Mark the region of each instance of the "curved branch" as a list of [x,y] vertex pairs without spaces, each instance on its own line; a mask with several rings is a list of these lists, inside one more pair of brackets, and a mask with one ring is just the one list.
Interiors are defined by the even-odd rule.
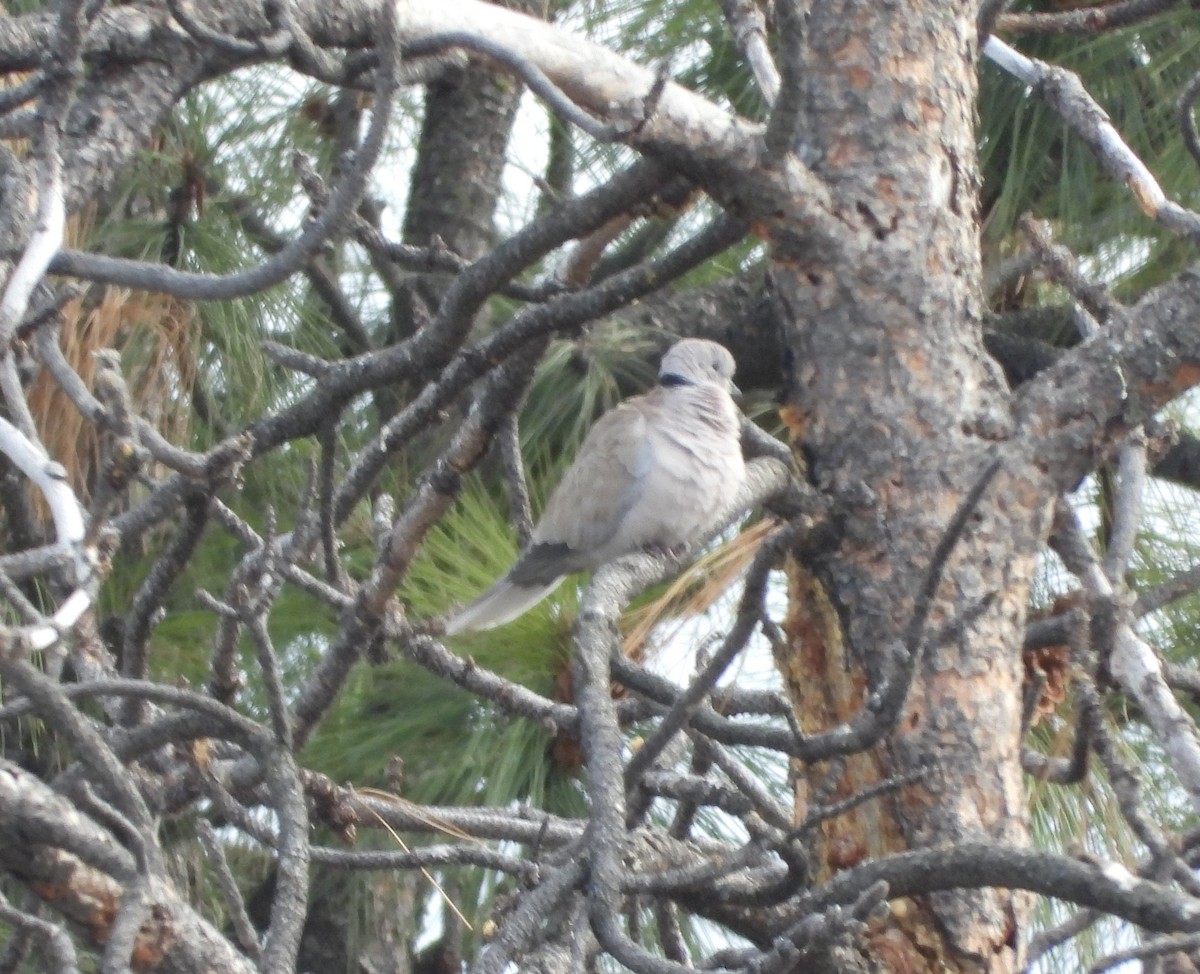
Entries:
[[322,210],[293,241],[257,267],[227,275],[215,275],[180,271],[167,266],[67,250],[59,252],[50,263],[51,272],[92,281],[166,293],[184,299],[209,301],[226,300],[255,294],[283,281],[302,268],[305,262],[332,237],[336,236],[350,224],[355,208],[365,189],[368,178],[384,145],[395,87],[395,47],[385,40],[392,36],[393,5],[384,3],[383,8],[389,22],[383,29],[384,42],[379,45],[381,60],[376,80],[374,109],[370,126],[350,165]]
[[984,842],[962,842],[952,847],[914,850],[866,863],[840,874],[820,888],[800,897],[794,904],[799,913],[814,912],[838,903],[848,903],[878,881],[887,882],[889,898],[930,893],[945,890],[996,887],[1025,890],[1103,911],[1153,931],[1164,933],[1200,931],[1200,900],[1179,896],[1167,886],[1137,878],[1117,863],[1095,864],[1048,852]]

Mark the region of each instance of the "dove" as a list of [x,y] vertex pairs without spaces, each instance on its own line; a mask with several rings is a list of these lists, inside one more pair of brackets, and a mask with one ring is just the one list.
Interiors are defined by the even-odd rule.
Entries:
[[740,414],[732,399],[735,362],[729,351],[717,342],[687,338],[673,345],[662,358],[658,386],[645,394],[628,399],[600,417],[587,434],[574,461],[553,492],[524,552],[497,583],[447,621],[446,634],[490,629],[512,621],[548,595],[567,575],[597,568],[620,557],[640,551],[667,551],[678,554],[716,528],[744,481],[745,465],[740,444]]

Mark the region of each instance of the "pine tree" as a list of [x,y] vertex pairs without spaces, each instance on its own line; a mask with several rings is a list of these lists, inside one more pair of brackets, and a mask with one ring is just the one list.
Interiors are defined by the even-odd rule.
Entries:
[[[1200,954],[1193,809],[1200,808],[1200,741],[1194,721],[1196,451],[1187,394],[1200,379],[1198,28],[1186,5],[1149,2],[1011,10],[1003,3],[484,4],[289,0],[271,3],[13,3],[0,23],[4,179],[0,366],[4,625],[0,647],[0,920],[12,933],[0,970],[325,971],[840,971],[1099,969],[1127,960],[1182,971]],[[684,335],[720,340],[738,358],[750,476],[737,508],[707,548],[638,554],[568,583],[508,627],[447,639],[444,616],[506,570],[594,418],[654,382],[657,357]]]

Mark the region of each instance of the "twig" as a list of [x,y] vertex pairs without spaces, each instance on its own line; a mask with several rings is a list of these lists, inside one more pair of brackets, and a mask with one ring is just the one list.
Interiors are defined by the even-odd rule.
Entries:
[[881,880],[888,883],[890,897],[931,893],[943,889],[973,889],[989,887],[1020,889],[1094,908],[1160,933],[1200,931],[1200,900],[1179,895],[1165,885],[1138,879],[1118,864],[1085,862],[1053,853],[986,842],[962,842],[953,846],[909,851],[866,862],[836,875],[833,879],[796,899],[794,906],[799,911],[815,911],[834,903],[845,902]]
[[[1186,869],[1186,865],[1180,861],[1169,840],[1153,822],[1140,798],[1144,785],[1140,774],[1121,757],[1104,721],[1100,696],[1090,679],[1079,679],[1073,689],[1080,699],[1082,708],[1086,708],[1090,715],[1089,739],[1095,754],[1104,768],[1122,815],[1138,839],[1145,845],[1156,864],[1170,865],[1177,862]],[[1197,891],[1193,882],[1189,891],[1195,896]]]
[[[203,537],[208,518],[208,499],[202,495],[192,498],[187,505],[183,523],[154,563],[135,596],[126,618],[121,659],[121,674],[128,678],[139,679],[145,676],[148,657],[148,643],[152,628],[160,616],[166,599],[175,582],[185,570]],[[126,723],[133,724],[141,720],[141,707],[138,701],[130,700],[125,715]]]
[[786,837],[788,841],[798,839],[811,832],[824,822],[840,816],[874,799],[919,782],[931,775],[935,769],[931,767],[926,767],[890,777],[863,788],[854,794],[842,800],[825,805],[820,805],[810,809],[803,822],[788,833]]
[[865,889],[848,908],[831,907],[819,914],[805,916],[775,940],[770,949],[746,965],[747,974],[786,974],[799,968],[801,959],[818,951],[827,951],[839,940],[859,938],[865,933],[867,919],[882,908],[888,897],[889,892],[886,883],[879,882]]
[[631,758],[625,770],[626,789],[635,789],[639,776],[652,764],[668,743],[687,723],[689,713],[708,695],[726,669],[743,650],[762,616],[769,574],[798,533],[798,528],[790,526],[776,532],[763,543],[750,567],[734,624],[719,650],[697,675],[659,723],[654,732]]
[[319,380],[329,371],[330,365],[326,360],[267,339],[260,344],[265,358],[285,368]]
[[1137,946],[1114,952],[1094,963],[1087,970],[1087,974],[1101,974],[1123,964],[1137,960],[1146,960],[1177,952],[1188,954],[1200,948],[1200,935],[1194,934],[1186,937],[1173,936],[1154,938],[1148,942]]
[[463,31],[453,31],[428,35],[405,46],[405,56],[416,57],[438,53],[447,48],[458,47],[484,54],[508,68],[524,81],[528,87],[565,121],[578,127],[600,142],[611,142],[630,132],[629,126],[622,123],[609,124],[600,121],[574,103],[537,65],[514,50],[493,40]]
[[205,24],[195,15],[191,0],[168,0],[168,6],[174,18],[187,33],[195,39],[228,55],[239,59],[251,57],[277,56],[285,52],[290,38],[286,31],[278,31],[271,35],[250,41],[245,41],[214,29]]
[[1138,596],[1132,608],[1132,613],[1136,619],[1156,611],[1173,602],[1186,597],[1200,589],[1200,564],[1142,592]]
[[690,952],[679,921],[677,909],[674,904],[664,900],[655,900],[654,909],[658,937],[662,944],[664,953],[667,959],[685,966],[691,966]]
[[665,797],[693,808],[703,806],[717,808],[733,816],[742,817],[755,810],[754,802],[735,788],[711,778],[671,771],[651,769],[642,773],[639,784],[647,793],[657,797]]
[[[360,316],[345,293],[336,275],[332,272],[324,255],[318,252],[305,263],[303,271],[313,290],[325,304],[331,319],[341,330],[345,337],[343,348],[349,354],[361,354],[371,351],[374,345]],[[254,208],[254,201],[247,197],[236,197],[228,204],[247,236],[269,253],[277,253],[286,247],[288,239],[270,227]]]
[[[274,740],[258,723],[204,694],[148,681],[110,678],[90,680],[86,683],[59,685],[56,690],[65,699],[116,696],[120,697],[139,696],[149,701],[168,706],[176,706],[202,715],[221,728],[221,734],[249,750],[268,754],[275,746]],[[9,720],[43,710],[33,698],[0,707],[0,720]]]
[[[58,343],[56,329],[47,326],[39,328],[35,336],[34,345],[38,358],[83,417],[102,426],[106,421],[106,410],[104,405],[88,388],[66,360]],[[228,449],[229,439],[206,454],[197,454],[178,447],[171,443],[148,421],[138,415],[134,421],[137,442],[148,450],[155,460],[191,479],[206,479],[216,452]]]
[[276,10],[281,24],[290,36],[289,52],[296,65],[306,73],[318,78],[343,80],[343,72],[340,64],[332,57],[318,47],[308,35],[300,23],[295,6],[295,0],[280,0]]
[[247,913],[245,903],[229,865],[222,846],[211,825],[205,818],[196,819],[197,837],[214,871],[216,882],[224,900],[231,924],[240,946],[247,955],[257,962],[261,959],[261,944]]
[[0,661],[0,675],[29,700],[43,719],[60,733],[71,746],[80,760],[94,773],[95,778],[116,801],[120,810],[132,823],[147,845],[153,845],[153,819],[141,794],[124,766],[101,736],[71,703],[61,687],[23,661]]
[[1117,613],[1108,666],[1110,672],[1122,687],[1137,699],[1150,725],[1167,751],[1173,768],[1195,807],[1200,808],[1200,742],[1194,722],[1175,698],[1163,675],[1162,665],[1155,651],[1133,631],[1128,619],[1128,609],[1123,605],[1091,551],[1077,516],[1064,501],[1060,501],[1055,515],[1055,532],[1052,542],[1069,569],[1079,577],[1085,588],[1098,604],[1112,607]]
[[18,934],[9,947],[15,946],[21,934],[38,941],[48,970],[54,974],[79,974],[79,967],[74,945],[64,929],[41,918],[13,907],[0,892],[0,920],[16,928]]
[[339,561],[333,505],[337,445],[336,422],[331,421],[319,432],[320,458],[317,474],[317,487],[318,501],[316,515],[319,519],[321,546],[323,555],[325,579],[335,584],[342,580],[343,572]]
[[767,43],[766,20],[761,7],[752,0],[721,0],[721,7],[734,41],[750,68],[764,100],[768,106],[773,106],[779,93],[781,80]]
[[520,447],[520,437],[518,413],[514,410],[505,416],[498,438],[508,488],[511,517],[515,526],[519,547],[523,549],[528,545],[534,526],[529,494]]
[[0,570],[0,593],[17,611],[27,625],[39,624],[45,621],[43,615],[8,575]]
[[1091,705],[1095,698],[1085,695],[1078,702],[1075,732],[1069,759],[1052,759],[1024,747],[1021,753],[1022,769],[1034,779],[1065,785],[1078,783],[1083,780],[1088,771],[1092,737],[1102,716],[1102,711]]
[[[669,829],[673,838],[682,839],[686,838],[693,826],[698,808],[696,803],[686,800],[677,801],[675,813]],[[698,737],[693,739],[693,752],[690,768],[691,774],[702,779],[712,767],[711,750],[704,739]]]
[[148,917],[150,909],[150,897],[145,877],[140,877],[135,881],[127,883],[121,896],[118,910],[108,927],[108,932],[100,967],[101,974],[125,974],[130,970],[137,938],[143,924]]
[[[396,274],[396,268],[423,273],[439,273],[457,275],[472,265],[471,261],[453,252],[438,237],[428,246],[417,246],[388,240],[376,224],[363,215],[361,206],[352,228],[352,236],[366,250],[374,268],[394,294],[408,279],[406,275]],[[522,301],[539,302],[562,290],[562,286],[550,282],[537,286],[531,286],[511,281],[497,286],[496,293]]]
[[[583,884],[587,876],[587,863],[581,858],[575,858],[545,875],[539,886],[523,895],[515,910],[508,916],[493,940],[486,944],[470,974],[501,974],[508,969],[512,958],[532,942],[544,925],[546,917],[574,891]],[[581,916],[579,927],[586,927]]]
[[1187,148],[1198,165],[1200,165],[1200,130],[1197,126],[1195,111],[1197,102],[1200,97],[1200,72],[1196,73],[1181,92],[1177,104],[1177,109],[1180,127]]
[[1003,32],[1025,32],[1079,34],[1095,34],[1136,24],[1178,5],[1178,0],[1117,0],[1075,10],[1048,12],[1021,12],[1003,13],[997,19],[996,28]]
[[807,14],[799,0],[779,0],[775,8],[778,25],[782,77],[763,138],[769,163],[778,167],[795,152],[797,139],[803,120],[803,84],[802,80],[803,24]]
[[456,655],[432,638],[415,634],[402,627],[397,628],[388,622],[385,630],[388,637],[396,640],[405,657],[478,697],[492,702],[504,713],[523,717],[536,723],[553,733],[571,733],[577,729],[578,709],[570,704],[558,703],[479,665],[474,660]]
[[1022,974],[1030,974],[1037,966],[1038,961],[1051,950],[1073,939],[1100,921],[1103,916],[1101,910],[1085,909],[1075,913],[1062,923],[1055,927],[1035,935],[1029,942],[1027,964]]
[[246,623],[255,648],[263,678],[272,726],[276,739],[283,748],[292,751],[292,738],[288,715],[286,694],[280,676],[278,660],[263,614],[256,612]]
[[0,114],[7,114],[24,105],[38,96],[47,83],[46,75],[40,70],[34,72],[27,78],[0,91]]
[[1080,318],[1082,336],[1086,339],[1098,334],[1100,323],[1110,320],[1125,321],[1128,317],[1127,310],[1114,300],[1107,289],[1088,280],[1081,273],[1074,255],[1066,248],[1053,242],[1048,230],[1040,221],[1026,215],[1020,221],[1020,228],[1029,241],[1041,267],[1051,279],[1063,285],[1088,313]]
[[80,583],[91,574],[81,547],[85,537],[84,515],[79,501],[67,481],[66,472],[62,465],[50,459],[39,443],[29,440],[12,424],[0,416],[0,449],[41,491],[50,509],[55,526],[58,544],[74,554],[76,562],[76,577]]

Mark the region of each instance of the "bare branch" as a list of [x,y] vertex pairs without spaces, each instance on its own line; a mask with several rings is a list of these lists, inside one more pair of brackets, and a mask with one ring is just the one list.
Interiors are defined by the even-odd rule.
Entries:
[[765,102],[770,106],[774,105],[779,92],[781,81],[767,42],[767,27],[762,8],[751,0],[721,0],[722,10],[735,42],[749,65]]
[[1200,243],[1200,216],[1169,200],[1150,171],[1126,144],[1100,107],[1083,87],[1077,76],[1061,68],[1024,56],[993,36],[984,45],[984,54],[1001,68],[1033,88],[1091,148],[1098,161],[1115,181],[1130,188],[1139,206],[1146,215],[1196,243]]
[[1158,15],[1177,5],[1179,0],[1110,0],[1112,1],[1076,10],[1048,12],[1016,12],[1000,13],[995,27],[1002,32],[1026,32],[1080,34],[1092,34],[1133,25]]
[[517,412],[512,412],[506,418],[498,438],[508,486],[511,514],[516,530],[519,547],[524,548],[531,538],[534,524],[520,446],[519,422]]
[[1068,568],[1078,573],[1088,592],[1101,603],[1112,605],[1118,612],[1108,664],[1109,670],[1124,689],[1137,699],[1153,729],[1171,757],[1173,767],[1194,805],[1200,809],[1200,737],[1193,721],[1175,698],[1163,674],[1162,665],[1155,651],[1134,632],[1111,584],[1091,552],[1077,517],[1063,502],[1059,507],[1056,518],[1057,535],[1068,548],[1058,547],[1068,560]]
[[216,879],[240,945],[250,958],[257,962],[261,957],[261,944],[246,911],[246,907],[219,840],[210,823],[204,819],[198,819],[196,825],[198,838],[215,870]]
[[1197,126],[1195,111],[1197,102],[1200,97],[1200,71],[1196,74],[1180,93],[1177,105],[1180,127],[1186,146],[1200,167],[1200,130]]
[[100,282],[172,294],[177,297],[203,301],[226,300],[257,293],[290,277],[332,237],[338,235],[347,224],[361,196],[384,143],[395,84],[395,50],[390,41],[394,35],[395,6],[391,3],[382,5],[385,21],[382,25],[381,62],[377,77],[372,121],[350,165],[345,167],[342,177],[327,204],[289,245],[255,268],[225,276],[180,271],[169,267],[72,251],[59,251],[49,267],[54,273]]
[[[79,0],[61,3],[52,60],[53,69],[47,72],[41,91],[38,126],[35,137],[35,154],[38,159],[38,211],[34,228],[21,259],[9,278],[0,301],[0,345],[6,362],[12,364],[9,350],[13,337],[27,310],[34,288],[42,281],[53,258],[62,246],[66,222],[61,141],[64,123],[82,73],[83,3]],[[9,409],[16,409],[16,402],[9,400]]]
[[79,969],[76,951],[70,939],[62,928],[39,917],[15,908],[0,893],[0,920],[16,929],[17,934],[10,943],[10,948],[16,946],[22,934],[39,943],[49,971],[53,974],[78,974]]
[[1117,863],[1093,864],[1042,851],[1007,847],[998,844],[965,842],[951,848],[917,850],[870,861],[845,872],[797,900],[797,910],[818,910],[832,903],[845,902],[880,881],[887,882],[889,898],[953,888],[960,889],[1000,886],[1027,890],[1106,912],[1155,932],[1190,932],[1200,929],[1200,900],[1179,896],[1163,885],[1138,879]]

